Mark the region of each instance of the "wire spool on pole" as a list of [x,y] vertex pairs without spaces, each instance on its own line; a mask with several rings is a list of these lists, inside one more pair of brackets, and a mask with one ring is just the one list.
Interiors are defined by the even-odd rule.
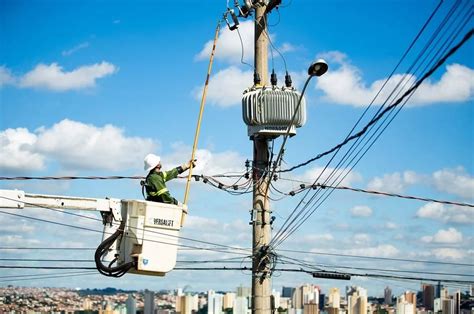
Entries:
[[[221,21],[219,21],[216,28],[213,45],[210,57],[207,74],[200,105],[200,110],[198,118],[197,125],[194,138],[194,142],[190,161],[195,160],[195,154],[197,147],[201,124],[204,108],[210,77],[213,62],[215,53],[218,36],[220,29],[220,25]],[[191,162],[191,166],[188,174],[185,192],[183,204],[187,204],[190,187],[191,178],[192,178],[193,163]],[[181,226],[183,227],[187,211],[183,211],[181,222]]]

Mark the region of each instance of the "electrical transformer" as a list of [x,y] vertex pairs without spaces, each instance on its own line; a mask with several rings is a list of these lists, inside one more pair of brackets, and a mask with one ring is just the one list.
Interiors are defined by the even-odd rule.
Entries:
[[242,111],[243,119],[248,127],[248,135],[252,138],[257,135],[273,138],[286,134],[288,127],[290,127],[290,136],[296,135],[296,128],[303,126],[306,121],[306,105],[304,97],[301,99],[301,103],[294,119],[293,124],[290,124],[298,106],[301,94],[292,88],[281,88],[273,86],[274,87],[253,88],[245,91],[242,98]]

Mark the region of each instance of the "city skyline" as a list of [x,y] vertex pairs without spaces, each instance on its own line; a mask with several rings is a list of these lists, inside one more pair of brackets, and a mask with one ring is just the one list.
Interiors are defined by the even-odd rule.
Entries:
[[[393,121],[386,119],[387,127],[373,146],[365,141],[369,149],[358,162],[338,163],[353,143],[344,146],[337,158],[327,155],[306,164],[302,164],[343,142],[366,108],[370,108],[353,131],[360,131],[380,109],[399,79],[405,78],[410,85],[430,67],[415,62],[440,58],[446,51],[438,46],[459,43],[470,28],[463,23],[470,1],[336,1],[284,0],[280,8],[269,15],[269,71],[274,70],[282,86],[287,69],[297,90],[301,91],[311,62],[324,57],[330,68],[325,75],[311,80],[305,93],[307,120],[294,137],[289,137],[280,171],[303,165],[291,171],[279,173],[270,190],[273,235],[280,234],[281,245],[275,245],[273,287],[279,289],[303,282],[317,283],[326,290],[334,286],[343,289],[347,283],[313,278],[311,272],[317,270],[357,273],[349,283],[368,289],[367,294],[380,293],[390,284],[394,295],[418,287],[419,281],[398,282],[387,278],[364,277],[365,273],[433,279],[472,280],[474,273],[474,59],[474,46],[471,38],[419,87],[402,109]],[[1,177],[144,176],[143,159],[148,153],[160,154],[165,170],[189,161],[214,31],[230,1],[204,2],[193,1],[171,2],[45,1],[5,0],[0,2],[0,103],[0,173]],[[192,181],[189,202],[189,215],[180,233],[176,269],[161,277],[126,275],[116,280],[94,272],[94,250],[102,241],[102,225],[100,213],[74,211],[75,216],[42,208],[0,209],[0,231],[0,276],[31,275],[17,284],[93,288],[172,288],[189,285],[195,289],[212,287],[219,291],[251,283],[250,270],[214,270],[210,268],[250,268],[252,239],[251,165],[252,150],[241,108],[242,92],[253,84],[254,20],[240,18],[239,33],[230,30],[222,20],[194,173],[207,176]],[[0,180],[0,189],[17,189],[36,194],[66,195],[97,198],[143,199],[138,179],[90,180],[17,180]],[[467,204],[467,206],[377,195],[342,189],[312,190],[311,184],[341,177],[339,186]],[[168,182],[172,196],[183,201],[185,178]],[[308,204],[314,195],[312,206],[296,218],[299,204]],[[282,142],[281,137],[272,142],[272,153],[277,154]],[[73,272],[75,266],[80,273],[61,278],[60,273]],[[430,41],[439,45],[431,50],[423,49]],[[371,103],[385,81],[386,89]],[[294,223],[294,229],[284,230],[285,222]],[[436,33],[445,37],[429,41]],[[309,272],[286,272],[290,268]],[[193,266],[211,269],[190,270]],[[231,186],[223,190],[221,182]],[[442,22],[449,15],[451,23]],[[444,24],[444,32],[436,32]]]
[[[25,288],[13,287],[0,288],[0,310],[56,310],[77,311],[81,310],[106,311],[104,313],[135,314],[138,309],[141,313],[175,313],[188,314],[195,313],[220,314],[231,310],[236,314],[250,314],[251,291],[249,287],[240,286],[231,291],[218,291],[210,290],[198,292],[188,291],[181,288],[172,290],[152,291],[147,289],[138,291],[124,291],[108,289],[102,290],[69,290],[57,288]],[[305,284],[294,287],[283,287],[281,291],[272,290],[273,303],[278,312],[293,313],[318,313],[323,311],[329,314],[355,314],[374,313],[382,309],[387,311],[391,310],[398,314],[431,313],[455,314],[466,313],[470,311],[469,305],[474,305],[474,286],[470,286],[470,291],[462,292],[457,288],[450,292],[446,287],[437,287],[432,299],[426,297],[425,288],[435,288],[435,286],[422,284],[419,291],[411,292],[406,290],[402,295],[393,296],[388,300],[368,295],[365,288],[357,286],[346,286],[342,292],[337,288],[332,288],[327,291],[322,290],[319,286],[311,284]],[[390,288],[386,286],[385,291]]]

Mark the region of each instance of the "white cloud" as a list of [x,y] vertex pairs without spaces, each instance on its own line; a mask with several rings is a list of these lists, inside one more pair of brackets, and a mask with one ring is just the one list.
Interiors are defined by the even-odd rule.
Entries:
[[430,219],[441,221],[447,223],[451,223],[470,224],[474,223],[474,208],[462,206],[447,206],[443,204],[437,203],[428,203],[421,207],[417,212],[416,217]]
[[369,217],[371,216],[373,212],[371,208],[367,206],[356,206],[350,209],[350,211],[352,216],[355,217]]
[[[228,245],[241,248],[247,246],[250,241],[249,226],[242,220],[237,220],[230,223],[223,223],[221,221],[211,218],[189,215],[186,221],[186,227],[183,231],[183,235],[186,237],[223,245]],[[198,244],[198,246],[203,246],[203,244]]]
[[[301,183],[305,183],[307,185],[312,185],[317,179],[317,183],[322,183],[326,181],[331,175],[333,172],[332,178],[341,178],[345,176],[340,185],[349,186],[356,182],[361,181],[361,176],[358,172],[354,171],[349,172],[346,177],[345,175],[349,169],[342,168],[342,169],[327,168],[321,167],[313,167],[304,172],[303,174],[293,175],[291,181],[286,179],[284,176],[279,180],[273,183],[279,190],[287,192],[294,190],[299,189]],[[331,180],[327,181],[331,183]]]
[[352,255],[361,255],[375,257],[394,257],[398,255],[399,254],[399,250],[395,247],[393,245],[387,244],[383,244],[385,245],[379,245],[375,247],[369,247],[352,249],[344,251],[344,253]]
[[4,66],[0,66],[0,87],[2,87],[4,85],[11,85],[15,84],[15,80],[16,81],[10,70]]
[[[253,84],[253,71],[244,71],[234,66],[229,67],[218,72],[210,78],[207,95],[207,99],[209,103],[222,107],[227,107],[240,104],[241,102],[243,91]],[[196,87],[193,92],[196,100],[201,100],[203,87]]]
[[[330,71],[318,79],[316,88],[324,92],[328,101],[339,104],[350,105],[357,107],[366,106],[371,102],[386,81],[386,78],[377,80],[370,84],[365,83],[363,78],[362,73],[358,68],[352,65],[345,54],[337,51],[332,51],[320,55],[320,57],[326,58],[330,64]],[[470,100],[474,93],[474,70],[462,65],[456,64],[446,65],[446,71],[437,83],[427,80],[420,86],[406,106],[412,106],[445,102],[461,102]],[[391,91],[402,81],[403,91],[407,90],[417,78],[411,75],[399,74],[395,74],[390,79],[373,104],[381,105],[389,96]],[[394,100],[394,98],[390,98],[390,102]]]
[[7,235],[3,236],[0,236],[0,243],[2,243],[2,245],[13,247],[22,247],[32,245],[36,245],[40,243],[40,241],[35,239],[27,239],[20,235]]
[[75,90],[94,87],[96,83],[96,80],[112,74],[118,71],[117,66],[104,61],[103,62],[79,67],[69,72],[64,71],[62,67],[55,63],[48,65],[42,64],[38,64],[34,69],[27,73],[19,79],[19,86],[25,88],[39,88],[57,91]]
[[[196,166],[193,171],[195,173],[201,173],[207,175],[225,174],[234,173],[241,173],[244,168],[244,162],[246,158],[238,153],[233,151],[216,152],[206,149],[198,149],[196,152],[196,157],[197,161]],[[172,153],[161,156],[165,168],[177,166],[183,163],[189,159],[191,155],[192,148],[182,143],[175,143],[171,145]]]
[[371,240],[369,235],[367,234],[361,233],[357,233],[359,234],[355,234],[352,238],[353,242],[357,245],[361,245],[369,243],[370,241]]
[[[215,58],[223,60],[232,63],[240,63],[242,52],[241,43],[237,31],[231,31],[226,27],[221,29],[216,48]],[[240,35],[241,35],[244,49],[244,61],[249,63],[253,61],[254,41],[254,21],[247,21],[240,23],[239,27]],[[201,51],[195,56],[195,60],[208,60],[210,56],[213,44],[213,38],[206,43]]]
[[434,256],[439,259],[444,260],[463,260],[467,254],[462,250],[451,248],[438,248],[431,251],[431,255]]
[[37,136],[24,128],[19,128],[15,129],[10,129],[0,132],[0,169],[3,172],[25,172],[44,169],[45,164],[45,156],[37,152],[34,147],[37,141]]
[[348,169],[344,168],[339,169],[319,167],[315,167],[308,170],[301,176],[296,176],[297,180],[299,178],[300,180],[313,183],[318,178],[318,183],[326,181],[332,174],[332,178],[336,178],[345,176],[345,178],[341,181],[341,185],[349,186],[353,183],[361,180],[360,174],[354,171],[352,171],[347,174]]
[[431,236],[424,236],[420,239],[424,242],[428,243],[447,244],[453,244],[460,243],[464,240],[463,239],[462,233],[458,231],[454,228],[450,228],[446,230],[440,229],[435,235]]
[[186,224],[186,228],[198,230],[214,230],[221,227],[222,224],[217,220],[208,218],[190,215],[187,217]]
[[394,229],[398,229],[398,225],[392,222],[387,222],[384,224],[384,228],[394,230]]
[[106,125],[103,127],[99,127],[65,119],[48,129],[42,128],[37,131],[38,135],[38,139],[35,146],[38,151],[46,155],[55,159],[66,168],[97,169],[117,170],[127,168],[132,168],[139,163],[148,152],[154,151],[156,144],[150,139],[135,137],[125,137],[123,130],[112,125]]
[[62,51],[62,55],[65,56],[69,56],[82,49],[89,47],[89,42],[84,42],[77,45],[70,49]]
[[298,239],[294,239],[294,242],[296,242],[300,244],[303,243],[313,244],[328,241],[332,241],[334,240],[334,236],[332,234],[328,233],[323,233],[325,234],[314,234],[301,237],[303,238]]
[[414,95],[413,99],[413,103],[419,105],[440,102],[460,102],[472,99],[474,92],[474,70],[459,64],[446,65],[446,71],[442,76],[438,82],[432,82],[428,79],[421,85]]
[[440,191],[447,192],[451,194],[456,195],[468,199],[474,199],[474,177],[473,177],[466,173],[464,169],[460,167],[455,169],[445,169],[437,171],[433,174],[433,182],[436,188]]
[[282,54],[288,52],[292,52],[296,50],[297,48],[291,44],[286,42],[282,44],[278,49]]
[[43,127],[33,133],[24,128],[8,129],[0,133],[0,143],[2,147],[0,154],[0,169],[7,171],[30,171],[44,169],[46,160],[52,160],[62,165],[64,169],[96,169],[117,170],[139,167],[143,158],[147,153],[156,149],[157,144],[151,139],[125,136],[123,130],[112,125],[107,125],[103,127],[98,127],[66,119],[49,128]]
[[386,174],[382,177],[376,177],[371,180],[368,184],[368,189],[373,190],[395,193],[399,193],[403,192],[408,185],[414,184],[420,181],[420,176],[412,171],[406,171],[402,173],[397,172],[390,174]]

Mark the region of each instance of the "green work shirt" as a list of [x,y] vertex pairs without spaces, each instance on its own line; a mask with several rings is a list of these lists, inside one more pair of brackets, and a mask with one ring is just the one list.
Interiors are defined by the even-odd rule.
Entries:
[[173,204],[177,204],[177,200],[171,196],[166,186],[166,182],[177,177],[180,172],[181,174],[181,167],[178,167],[168,171],[163,171],[157,172],[154,170],[151,171],[146,178],[146,192],[148,201],[153,201]]

